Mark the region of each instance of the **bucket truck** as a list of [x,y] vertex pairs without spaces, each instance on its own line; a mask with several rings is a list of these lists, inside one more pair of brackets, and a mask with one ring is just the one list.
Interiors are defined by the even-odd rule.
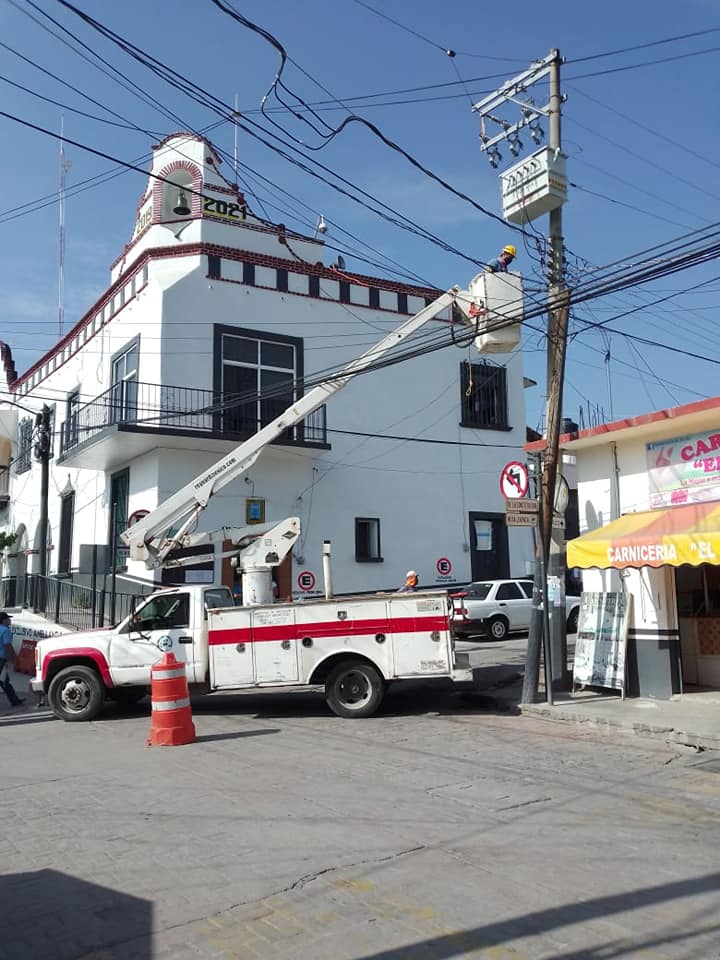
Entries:
[[149,569],[203,561],[213,556],[177,559],[170,556],[178,548],[231,541],[243,579],[243,607],[234,606],[227,586],[187,585],[161,590],[146,598],[130,616],[113,628],[43,640],[36,647],[36,673],[30,688],[46,696],[56,716],[67,721],[91,720],[107,699],[126,702],[140,699],[147,692],[152,664],[170,650],[185,664],[190,689],[205,692],[324,684],[327,704],[339,717],[366,717],[377,711],[389,682],[397,678],[438,677],[470,681],[473,672],[456,657],[451,629],[451,609],[445,591],[332,598],[301,603],[272,603],[272,569],[289,553],[299,534],[299,520],[293,517],[264,527],[228,528],[208,533],[191,533],[211,498],[254,464],[266,446],[326,402],[354,378],[444,310],[457,304],[465,321],[477,334],[477,322],[468,316],[478,294],[454,287],[405,321],[364,354],[290,405],[283,413],[190,482],[122,534],[132,559],[143,561]]

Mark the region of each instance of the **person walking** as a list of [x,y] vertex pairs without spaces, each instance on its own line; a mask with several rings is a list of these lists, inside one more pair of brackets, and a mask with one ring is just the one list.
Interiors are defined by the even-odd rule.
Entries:
[[0,615],[0,686],[13,707],[19,706],[24,703],[24,699],[18,697],[9,677],[10,664],[15,664],[15,653],[12,640],[11,618],[4,610]]
[[406,575],[406,583],[396,592],[416,592],[419,581],[417,573],[413,570],[409,570]]
[[517,251],[515,246],[508,244],[503,249],[499,257],[492,259],[486,266],[486,272],[494,273],[499,272],[507,272],[510,265],[516,256]]

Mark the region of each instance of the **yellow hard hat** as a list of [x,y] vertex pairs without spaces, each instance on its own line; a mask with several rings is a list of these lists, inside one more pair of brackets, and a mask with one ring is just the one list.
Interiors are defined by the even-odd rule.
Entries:
[[509,244],[504,247],[502,252],[511,255],[512,257],[516,257],[517,251],[515,246]]

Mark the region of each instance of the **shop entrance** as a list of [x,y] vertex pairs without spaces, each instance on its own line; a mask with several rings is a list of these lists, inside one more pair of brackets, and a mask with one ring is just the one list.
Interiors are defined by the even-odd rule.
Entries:
[[681,645],[681,657],[684,687],[720,689],[720,566],[704,564],[697,566],[682,566],[675,569],[676,596]]

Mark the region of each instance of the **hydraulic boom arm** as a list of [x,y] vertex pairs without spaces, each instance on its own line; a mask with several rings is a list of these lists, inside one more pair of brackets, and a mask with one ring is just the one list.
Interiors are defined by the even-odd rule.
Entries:
[[396,346],[460,298],[464,307],[472,297],[453,287],[403,323],[366,352],[345,366],[338,375],[312,389],[272,421],[166,500],[144,518],[121,534],[123,540],[129,546],[131,559],[144,561],[148,568],[162,567],[169,552],[187,544],[187,535],[214,494],[250,469],[266,446],[315,410],[346,385],[354,376],[372,365],[389,350]]

